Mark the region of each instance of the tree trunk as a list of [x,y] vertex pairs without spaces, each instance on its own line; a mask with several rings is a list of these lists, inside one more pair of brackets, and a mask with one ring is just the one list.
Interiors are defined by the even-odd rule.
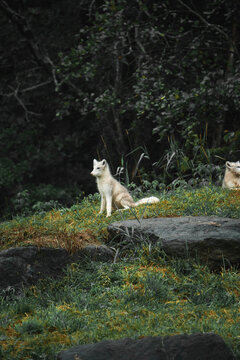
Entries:
[[[232,25],[232,35],[230,41],[228,54],[228,58],[226,70],[225,75],[225,81],[227,81],[229,77],[232,72],[234,65],[234,56],[236,47],[237,27],[237,21],[236,17],[234,17]],[[222,137],[226,120],[226,112],[223,112],[222,117],[220,120],[219,125],[216,130],[216,135],[213,141],[213,147],[219,147],[221,144]]]

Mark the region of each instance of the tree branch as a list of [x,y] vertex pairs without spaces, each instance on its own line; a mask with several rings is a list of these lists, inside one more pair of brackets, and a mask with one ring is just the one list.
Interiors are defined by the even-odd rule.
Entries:
[[191,8],[181,0],[178,0],[179,3],[186,8],[192,13],[200,19],[207,27],[211,27],[214,29],[219,33],[224,36],[227,41],[231,44],[232,52],[235,52],[239,58],[239,52],[237,48],[236,43],[233,38],[230,38],[230,36],[218,26],[214,24],[210,23],[201,15],[197,12]]
[[[37,40],[36,40],[32,31],[25,17],[14,10],[9,5],[5,0],[0,0],[0,8],[10,20],[10,21],[16,25],[20,32],[26,40],[29,48],[34,57],[38,64],[42,66],[47,72],[52,74],[55,73],[55,67],[53,63],[46,52],[39,46]],[[54,84],[56,81],[56,77],[53,76]]]
[[29,87],[25,89],[19,91],[22,93],[33,91],[39,88],[47,85],[53,82],[51,81],[53,80],[50,80],[43,82],[39,84]]
[[8,3],[4,0],[0,0],[0,10],[2,10],[10,20],[11,22],[17,26],[20,32],[26,40],[29,48],[35,59],[40,66],[43,67],[46,72],[51,75],[53,83],[54,83],[55,87],[59,87],[64,83],[75,92],[79,95],[79,90],[71,81],[63,79],[58,79],[56,72],[56,67],[54,63],[45,50],[38,45],[38,41],[35,38],[30,26],[27,21],[26,17],[25,17],[10,7]]
[[227,33],[225,32],[219,27],[215,25],[210,23],[201,15],[191,8],[181,0],[178,0],[179,3],[186,8],[192,13],[200,19],[207,27],[211,27],[215,29],[216,31],[220,33],[228,40],[229,40],[229,37]]
[[25,117],[28,122],[29,120],[29,115],[41,116],[41,114],[30,111],[28,109],[22,100],[19,96],[18,94],[19,90],[19,84],[16,89],[13,89],[10,85],[9,88],[14,91],[10,94],[7,95],[9,96],[13,96],[15,97],[17,101],[23,109],[25,113]]

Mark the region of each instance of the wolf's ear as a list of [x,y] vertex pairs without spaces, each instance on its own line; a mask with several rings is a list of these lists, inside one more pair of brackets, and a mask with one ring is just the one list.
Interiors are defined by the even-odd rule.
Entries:
[[102,161],[102,165],[105,166],[106,166],[107,162],[104,158]]
[[230,162],[228,160],[226,163],[226,167],[229,169],[231,169],[231,167],[232,167]]
[[97,160],[95,158],[93,161],[93,166],[95,166],[97,162]]

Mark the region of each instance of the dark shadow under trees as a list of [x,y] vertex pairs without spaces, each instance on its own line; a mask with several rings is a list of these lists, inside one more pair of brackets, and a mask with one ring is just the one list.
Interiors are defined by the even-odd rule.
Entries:
[[7,208],[14,213],[14,205],[18,194],[26,190],[36,192],[33,188],[49,184],[64,191],[59,199],[64,203],[65,194],[74,188],[87,193],[95,191],[95,183],[88,180],[93,157],[108,159],[114,172],[118,166],[125,166],[128,181],[140,182],[144,179],[168,183],[174,180],[200,180],[209,176],[214,180],[214,171],[219,173],[226,160],[235,161],[239,159],[240,132],[239,127],[239,97],[240,93],[239,76],[239,4],[231,0],[223,1],[185,1],[145,2],[137,0],[130,3],[125,0],[116,1],[72,1],[67,7],[64,1],[43,2],[9,1],[0,0],[1,43],[0,51],[1,137],[0,170],[1,213]]

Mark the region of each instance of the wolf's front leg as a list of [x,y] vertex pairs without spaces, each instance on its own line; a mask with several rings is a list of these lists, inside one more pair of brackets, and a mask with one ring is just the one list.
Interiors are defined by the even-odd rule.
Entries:
[[101,202],[100,213],[99,211],[100,214],[103,213],[104,209],[105,211],[106,205],[106,200],[103,194],[101,194]]
[[106,197],[106,203],[107,217],[111,216],[112,206],[112,196],[111,194],[107,194]]

